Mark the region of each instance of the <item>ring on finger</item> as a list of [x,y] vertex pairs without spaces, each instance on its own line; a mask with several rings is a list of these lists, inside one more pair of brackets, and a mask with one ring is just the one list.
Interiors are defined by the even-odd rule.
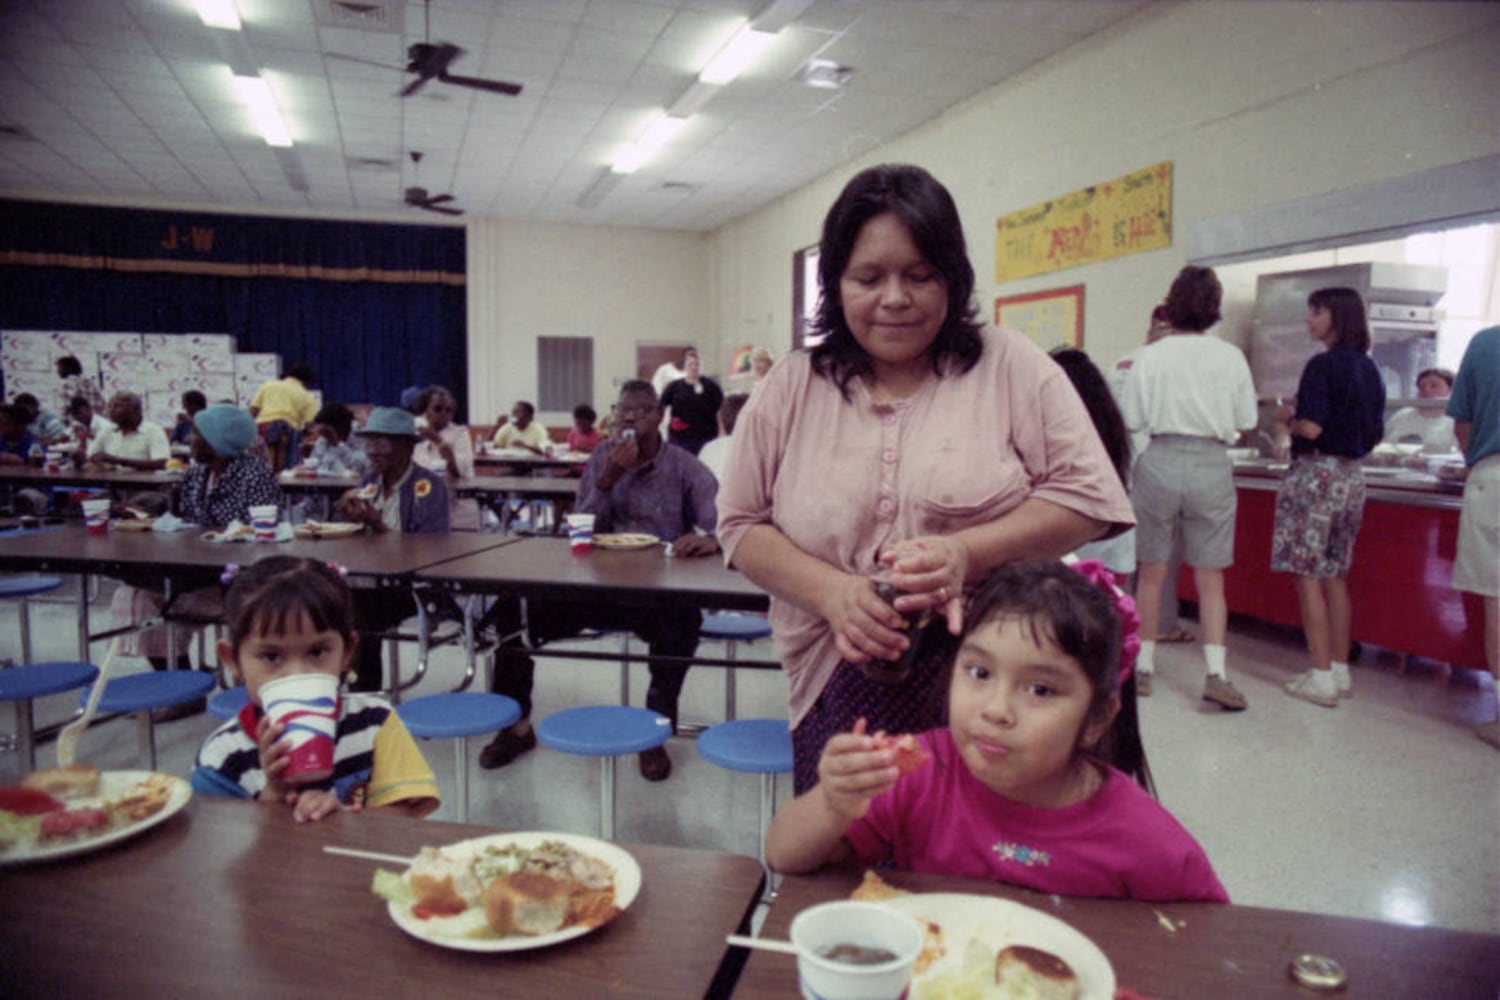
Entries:
[[938,603],[946,603],[949,599],[949,589],[946,584],[941,587],[937,593],[937,599]]

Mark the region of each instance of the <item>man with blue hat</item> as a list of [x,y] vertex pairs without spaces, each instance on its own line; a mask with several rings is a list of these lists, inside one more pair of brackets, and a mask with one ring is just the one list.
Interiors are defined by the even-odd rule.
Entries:
[[[447,487],[441,478],[411,461],[418,437],[413,413],[398,407],[376,407],[362,428],[357,430],[373,470],[361,487],[346,492],[334,505],[335,513],[347,521],[364,525],[372,532],[447,533],[450,528],[450,509]],[[374,691],[382,688],[381,635],[415,613],[413,595],[401,589],[358,589],[354,590],[356,621],[362,631],[354,667],[356,677],[349,689],[357,691]]]

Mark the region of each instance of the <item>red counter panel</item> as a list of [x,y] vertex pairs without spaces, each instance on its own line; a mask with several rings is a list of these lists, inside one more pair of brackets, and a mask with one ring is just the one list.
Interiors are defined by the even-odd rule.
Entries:
[[[1475,595],[1456,592],[1450,586],[1456,546],[1459,511],[1369,499],[1366,504],[1350,578],[1354,640],[1475,669],[1485,669],[1482,602]],[[1300,612],[1291,576],[1269,571],[1275,496],[1270,490],[1239,488],[1234,566],[1225,573],[1226,598],[1230,611],[1300,628]],[[1190,572],[1183,572],[1178,589],[1183,599],[1197,601]]]

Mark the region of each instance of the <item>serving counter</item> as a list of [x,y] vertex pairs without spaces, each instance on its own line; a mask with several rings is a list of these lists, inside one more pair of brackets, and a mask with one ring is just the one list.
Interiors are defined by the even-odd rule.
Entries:
[[[1357,641],[1475,669],[1486,669],[1483,645],[1483,611],[1479,597],[1452,590],[1451,583],[1462,498],[1461,486],[1419,471],[1374,467],[1366,469],[1367,498],[1349,582],[1353,610],[1352,637]],[[1286,464],[1257,460],[1235,463],[1235,478],[1238,500],[1234,563],[1224,576],[1229,611],[1292,627],[1302,625],[1293,577],[1270,571],[1276,491]],[[1181,574],[1178,593],[1184,600],[1198,600],[1190,572]]]

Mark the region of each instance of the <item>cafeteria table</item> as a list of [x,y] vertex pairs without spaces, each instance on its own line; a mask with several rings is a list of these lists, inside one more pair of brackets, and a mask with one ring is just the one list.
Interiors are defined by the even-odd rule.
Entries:
[[8,494],[18,488],[30,488],[46,491],[58,488],[108,489],[120,495],[146,490],[174,492],[186,474],[180,470],[156,472],[113,468],[76,467],[69,463],[56,471],[28,466],[0,466],[0,490]]
[[410,818],[379,811],[335,814],[318,823],[296,824],[289,809],[197,796],[178,814],[133,839],[68,859],[33,865],[0,866],[0,927],[5,927],[5,994],[18,997],[135,996],[321,1000],[329,996],[528,997],[698,998],[728,993],[717,983],[727,934],[746,931],[760,890],[762,871],[755,858],[700,849],[622,843],[642,869],[641,893],[614,921],[573,940],[538,949],[488,953],[451,950],[411,937],[399,929],[370,888],[377,861],[326,854],[324,844],[409,857],[420,848],[503,832],[493,828]]
[[[1305,998],[1319,995],[1289,978],[1290,963],[1303,952],[1321,955],[1341,963],[1349,979],[1345,995],[1359,998],[1493,1000],[1500,989],[1500,935],[1413,926],[1323,914],[1209,903],[1161,903],[1048,896],[1005,884],[907,872],[881,872],[889,884],[916,892],[980,894],[1022,903],[1063,921],[1090,939],[1108,957],[1119,985],[1156,1000],[1175,998]],[[846,897],[860,882],[862,871],[846,867],[785,877],[760,933],[769,939],[787,939],[792,918],[809,905]],[[735,1000],[766,1000],[796,995],[795,957],[756,950],[744,965],[733,993]],[[733,949],[729,973],[748,953]]]
[[589,453],[565,453],[548,456],[537,455],[520,449],[510,449],[498,450],[490,449],[475,454],[475,466],[493,470],[499,467],[511,469],[515,474],[524,475],[552,472],[557,472],[566,475],[579,475],[590,458]]
[[[555,503],[559,512],[567,510],[576,499],[579,483],[577,478],[521,476],[517,475],[503,476],[480,475],[472,477],[448,481],[450,491],[460,498],[474,498],[483,506],[495,510],[500,520],[502,534],[509,531],[513,515],[509,501],[520,500],[525,502],[544,501]],[[561,521],[561,512],[556,520]]]

